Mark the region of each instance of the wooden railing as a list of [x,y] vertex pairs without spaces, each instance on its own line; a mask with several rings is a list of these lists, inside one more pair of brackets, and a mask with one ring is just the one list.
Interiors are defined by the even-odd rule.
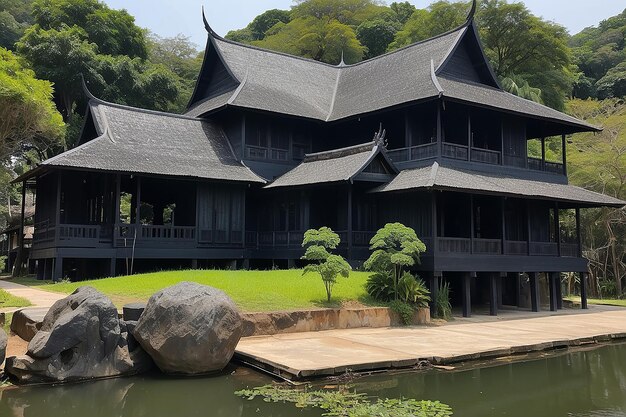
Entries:
[[543,256],[558,256],[558,244],[555,242],[530,242],[530,255]]
[[505,166],[511,166],[521,168],[525,168],[526,166],[526,162],[524,157],[517,156],[513,155],[506,155],[506,153],[503,157],[503,161]]
[[574,243],[575,244],[569,243],[561,243],[560,248],[560,255],[563,257],[576,257],[574,258],[580,257],[580,249],[578,244]]
[[492,255],[497,255],[501,254],[502,250],[502,241],[499,239],[473,239],[473,254]]
[[246,145],[245,150],[246,158],[251,159],[267,159],[281,161],[287,161],[289,153],[287,150],[272,148],[263,147],[250,145]]
[[512,241],[506,240],[504,243],[504,254],[509,255],[528,255],[528,245],[527,241]]
[[469,161],[469,150],[468,146],[462,145],[453,144],[444,142],[442,145],[442,156],[453,159]]
[[437,240],[437,251],[444,253],[464,253],[468,254],[471,253],[471,239],[467,238],[458,238],[438,237]]
[[429,159],[436,157],[437,153],[437,142],[431,143],[387,151],[387,155],[392,161],[398,163],[398,162],[417,161]]
[[547,161],[545,161],[539,158],[528,157],[528,168],[532,170],[543,171],[559,174],[564,174],[564,167],[562,163]]
[[33,241],[35,245],[40,244],[47,242],[53,241],[55,240],[56,230],[55,226],[50,224],[49,220],[45,220],[34,224]]
[[[246,231],[246,246],[251,247],[271,248],[274,247],[289,247],[293,248],[301,246],[304,236],[304,231],[268,231],[266,232]],[[369,242],[376,232],[370,231],[352,231],[352,243],[353,247],[358,247],[369,246]],[[347,247],[348,237],[348,231],[336,231],[340,238],[340,247]]]
[[500,165],[501,152],[497,151],[490,150],[477,148],[471,148],[471,161],[476,162],[489,164]]

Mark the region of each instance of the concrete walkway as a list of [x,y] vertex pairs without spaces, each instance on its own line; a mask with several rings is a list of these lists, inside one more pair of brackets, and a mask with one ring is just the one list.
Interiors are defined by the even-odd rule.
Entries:
[[[0,289],[3,289],[9,293],[16,296],[22,297],[27,299],[32,303],[31,307],[44,308],[49,308],[58,300],[67,296],[67,294],[57,293],[41,290],[12,282],[9,280],[0,280]],[[21,308],[10,307],[6,308],[0,308],[0,312],[8,313],[16,311]]]
[[390,328],[375,329],[367,328],[251,337],[242,339],[237,347],[236,356],[243,361],[291,378],[337,375],[349,370],[356,371],[409,367],[424,359],[443,364],[471,360],[501,357],[515,354],[626,338],[626,309],[597,307],[587,313],[578,310],[579,314],[541,315],[536,317],[508,320],[495,320],[485,317],[483,321],[461,323],[436,327]]

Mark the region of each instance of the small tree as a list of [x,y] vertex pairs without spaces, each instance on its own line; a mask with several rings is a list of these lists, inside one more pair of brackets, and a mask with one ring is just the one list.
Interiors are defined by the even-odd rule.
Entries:
[[417,236],[413,229],[400,223],[389,223],[377,232],[370,242],[370,249],[374,251],[364,264],[366,270],[382,273],[388,273],[393,277],[394,293],[394,298],[398,300],[398,284],[406,268],[414,265],[420,262],[420,254],[426,252],[426,246]]
[[306,247],[305,253],[302,259],[315,262],[306,266],[303,271],[303,275],[309,272],[316,272],[320,274],[326,290],[327,297],[327,301],[331,300],[332,289],[338,275],[348,277],[351,267],[343,257],[331,253],[330,250],[336,249],[340,242],[339,235],[327,227],[321,227],[319,230],[311,229],[305,232],[302,247]]

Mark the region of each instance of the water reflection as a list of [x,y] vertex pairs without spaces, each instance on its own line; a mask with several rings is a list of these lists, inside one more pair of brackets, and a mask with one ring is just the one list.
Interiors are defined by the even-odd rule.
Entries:
[[[394,398],[403,397],[439,400],[452,406],[456,416],[470,417],[499,416],[590,416],[607,417],[626,416],[626,345],[613,345],[594,350],[583,351],[526,362],[501,365],[457,372],[443,372],[435,371],[396,375],[383,375],[360,379],[356,384],[356,390],[377,396]],[[239,389],[267,384],[271,379],[244,368],[237,368],[234,372],[211,378],[177,379],[154,375],[115,379],[79,384],[8,389],[0,392],[0,416],[21,417],[113,417],[191,417],[195,416],[236,417],[261,416],[279,417],[288,416],[321,416],[320,410],[297,410],[290,404],[265,403],[261,400],[248,401],[235,396],[233,392]]]

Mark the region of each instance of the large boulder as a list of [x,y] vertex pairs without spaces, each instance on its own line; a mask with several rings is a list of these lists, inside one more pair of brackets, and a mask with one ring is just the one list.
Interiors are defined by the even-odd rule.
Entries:
[[162,371],[168,373],[189,375],[210,373],[222,370],[229,362],[242,333],[242,320],[235,304],[224,292],[214,288],[190,282],[182,282],[174,286],[166,288],[156,293],[151,297],[134,330],[133,335]]
[[8,341],[8,337],[5,331],[1,328],[0,329],[0,365],[3,363],[6,355],[6,350]]
[[149,369],[152,363],[150,359],[142,349],[136,345],[132,348],[133,342],[124,321],[119,319],[117,309],[107,297],[91,287],[81,287],[69,296],[56,302],[44,317],[40,329],[29,342],[27,356],[7,358],[6,372],[17,378],[19,382],[57,382],[106,377],[137,373]]

